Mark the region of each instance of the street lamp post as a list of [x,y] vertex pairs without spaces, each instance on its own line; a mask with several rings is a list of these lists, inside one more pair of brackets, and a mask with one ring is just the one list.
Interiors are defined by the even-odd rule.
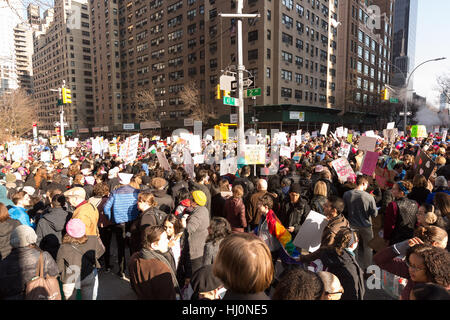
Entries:
[[408,91],[407,89],[409,85],[409,82],[413,73],[421,66],[426,63],[431,62],[443,60],[447,59],[445,58],[447,57],[443,57],[441,58],[437,58],[428,60],[418,65],[409,75],[405,84],[405,92],[404,111],[404,130],[405,136],[407,133],[407,129],[406,131],[407,125],[407,116],[408,98],[408,94],[407,96]]

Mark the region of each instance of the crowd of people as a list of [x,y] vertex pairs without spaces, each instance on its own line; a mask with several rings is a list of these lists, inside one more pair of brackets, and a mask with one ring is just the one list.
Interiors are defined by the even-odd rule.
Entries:
[[[448,251],[448,236],[450,212],[450,151],[445,137],[430,134],[428,138],[397,137],[393,144],[378,138],[375,151],[379,155],[377,170],[387,173],[381,186],[375,172],[370,176],[360,173],[364,152],[358,149],[359,137],[353,137],[351,151],[347,158],[357,177],[341,183],[330,162],[339,158],[340,139],[322,136],[306,139],[294,149],[302,156],[297,160],[281,156],[278,173],[265,176],[251,165],[241,164],[235,174],[220,175],[220,165],[196,164],[193,178],[183,165],[171,162],[171,150],[177,142],[167,143],[156,149],[166,154],[171,169],[166,171],[155,153],[145,151],[142,142],[135,162],[125,164],[122,158],[105,153],[101,156],[82,146],[70,150],[70,164],[57,160],[41,162],[37,151],[22,162],[7,161],[4,152],[0,163],[0,299],[27,299],[26,286],[34,277],[42,252],[44,274],[58,279],[63,299],[96,300],[100,285],[99,270],[110,272],[116,270],[119,277],[129,282],[138,299],[171,299],[194,300],[208,299],[263,300],[363,300],[367,291],[366,281],[374,275],[369,267],[375,265],[408,281],[400,298],[421,300],[450,299],[450,255]],[[287,249],[286,242],[291,245],[311,211],[324,215],[328,223],[322,233],[320,249],[307,253],[302,247]],[[420,173],[414,161],[419,150],[426,153],[436,166],[428,178]],[[116,248],[117,261],[113,260],[111,248]],[[284,238],[278,233],[280,227]],[[111,246],[114,237],[116,246]]]

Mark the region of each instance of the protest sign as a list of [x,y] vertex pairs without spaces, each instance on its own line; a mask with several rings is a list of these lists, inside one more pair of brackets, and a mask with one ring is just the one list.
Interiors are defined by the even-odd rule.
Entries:
[[435,166],[435,162],[422,150],[420,148],[415,159],[414,169],[419,173],[417,174],[423,175],[428,180]]
[[316,138],[318,135],[318,131],[313,131],[311,134],[311,138]]
[[167,171],[171,171],[170,166],[164,152],[156,152],[157,158],[162,168]]
[[349,154],[351,149],[351,145],[344,142],[341,142],[340,148],[338,154],[339,157],[343,157],[347,158]]
[[442,141],[445,142],[447,138],[447,134],[448,130],[446,128],[444,131],[443,129],[442,137]]
[[375,170],[378,160],[378,153],[369,151],[368,150],[365,154],[360,172],[366,175],[371,176]]
[[336,127],[336,131],[335,133],[338,138],[340,137],[344,137],[344,128],[342,127],[338,127],[337,129]]
[[353,170],[348,162],[346,158],[340,158],[331,162],[331,163],[337,174],[340,182],[343,183],[347,182],[349,178],[353,180],[353,182],[356,178],[356,176]]
[[77,143],[74,141],[66,141],[66,147],[69,148],[75,148],[77,147]]
[[194,167],[193,159],[190,153],[191,152],[184,152],[183,150],[184,166],[185,170],[189,175],[191,179],[193,179],[195,178]]
[[290,148],[291,152],[294,152],[296,147],[296,137],[295,135],[291,135],[290,142]]
[[16,145],[12,146],[9,150],[10,155],[11,153],[11,158],[13,162],[21,162],[27,159],[28,157],[28,146],[25,144],[18,144],[20,145]]
[[411,137],[424,138],[428,137],[426,127],[423,125],[413,125],[411,128]]
[[290,147],[286,146],[281,146],[280,149],[280,157],[292,158],[291,157],[291,151]]
[[110,155],[117,155],[118,153],[118,151],[116,143],[110,143],[109,146],[109,151]]
[[43,152],[42,152],[40,156],[40,160],[43,162],[51,162],[52,160],[52,155],[50,151],[45,151]]
[[359,150],[368,151],[370,151],[374,152],[375,150],[376,143],[377,139],[374,137],[370,137],[366,135],[367,136],[361,136],[359,142]]
[[203,164],[205,159],[205,155],[203,154],[197,154],[199,155],[194,155],[193,160],[195,165],[196,164]]
[[440,127],[438,124],[437,126],[433,126],[434,133],[439,133],[440,131]]
[[374,137],[375,135],[374,131],[372,130],[368,130],[370,131],[366,131],[365,134],[366,137]]
[[323,231],[328,224],[328,220],[327,220],[325,215],[319,213],[311,210],[306,218],[304,222],[300,227],[296,237],[292,243],[297,247],[303,249],[309,252],[313,252],[317,250],[321,245],[321,240]]
[[383,135],[386,141],[388,141],[390,143],[394,143],[397,135],[398,135],[398,129],[396,128],[392,128],[394,129],[384,129],[383,131]]
[[222,159],[220,162],[220,175],[223,176],[229,174],[235,174],[237,170],[237,157],[230,157],[232,158]]
[[391,187],[397,174],[397,172],[393,170],[389,170],[386,168],[375,167],[375,177],[378,184],[381,189],[385,189]]
[[245,163],[248,164],[265,164],[265,156],[266,154],[265,149],[265,145],[245,145]]
[[200,121],[194,120],[194,135],[198,135],[198,136],[202,137],[202,121]]
[[123,159],[125,164],[129,164],[136,160],[138,150],[139,140],[139,134],[137,134],[127,138],[120,148],[119,156]]
[[189,146],[191,153],[201,153],[202,151],[201,144],[201,140],[199,135],[194,135],[190,138],[189,145]]
[[98,137],[94,139],[92,139],[92,153],[95,154],[102,154],[102,146],[101,142],[102,142],[100,138]]
[[298,152],[296,152],[292,158],[294,161],[299,162],[300,158],[301,160],[302,153]]
[[353,139],[353,134],[348,134],[347,137],[347,142],[352,143]]
[[387,124],[387,128],[385,129],[394,129],[395,123],[396,122],[390,122]]
[[320,135],[322,135],[326,136],[328,131],[329,125],[330,124],[324,123],[323,123],[321,128]]
[[257,144],[257,137],[252,135],[248,136],[248,144]]

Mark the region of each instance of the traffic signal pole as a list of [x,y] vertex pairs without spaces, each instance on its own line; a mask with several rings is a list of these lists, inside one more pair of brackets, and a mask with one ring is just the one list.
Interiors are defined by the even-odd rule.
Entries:
[[[62,103],[60,107],[60,126],[61,144],[63,144],[64,136],[64,103]],[[63,83],[62,88],[65,89],[65,80],[63,80]],[[60,93],[60,97],[58,98],[62,99],[61,95],[61,91]]]
[[237,0],[237,10],[236,14],[225,14],[219,13],[219,16],[224,17],[237,19],[237,35],[238,39],[237,43],[238,57],[238,77],[237,81],[238,85],[238,140],[238,148],[237,153],[238,157],[244,157],[245,145],[245,136],[244,132],[245,128],[244,117],[244,78],[243,74],[245,70],[245,67],[243,63],[243,47],[242,24],[242,18],[253,18],[260,17],[260,14],[243,14],[243,0]]

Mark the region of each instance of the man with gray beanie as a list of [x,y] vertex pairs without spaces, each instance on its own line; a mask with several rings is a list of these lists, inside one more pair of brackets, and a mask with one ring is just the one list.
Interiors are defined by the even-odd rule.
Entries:
[[[36,247],[37,236],[33,228],[25,225],[20,225],[14,229],[11,235],[10,242],[12,248],[11,252],[4,260],[0,261],[0,300],[23,300],[24,298],[26,284],[35,277],[41,251]],[[55,261],[48,252],[42,250],[44,265],[44,276],[50,275],[54,277],[58,276],[59,271]]]
[[433,201],[436,193],[439,192],[443,192],[449,194],[450,194],[450,190],[448,187],[448,183],[447,179],[443,176],[438,176],[435,180],[434,189],[433,187],[433,192],[429,194],[426,200],[426,203],[429,204],[433,204]]

